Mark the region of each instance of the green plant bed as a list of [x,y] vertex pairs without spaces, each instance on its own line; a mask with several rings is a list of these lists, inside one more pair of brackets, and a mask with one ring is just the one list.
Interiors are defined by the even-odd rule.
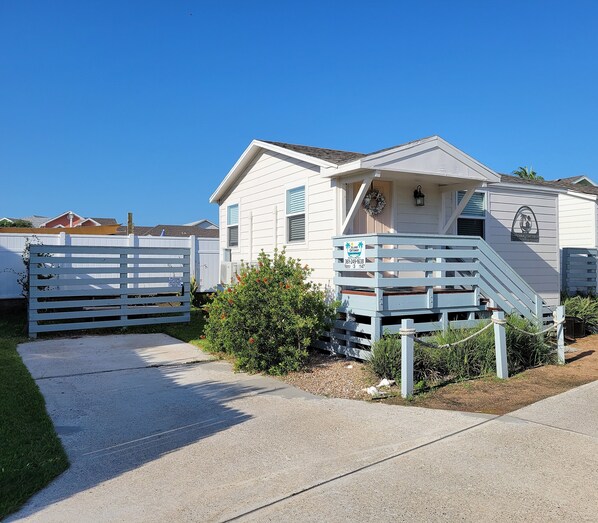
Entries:
[[574,296],[572,297],[566,297],[563,301],[565,308],[565,314],[568,316],[572,316],[580,319],[585,322],[586,330],[589,333],[598,333],[598,298],[594,296]]
[[[445,348],[428,347],[416,343],[414,353],[414,380],[419,390],[447,382],[469,379],[494,373],[496,369],[495,343],[493,329],[488,329],[479,335],[464,343]],[[535,366],[555,362],[553,347],[543,336],[530,336],[521,333],[511,326],[532,332],[537,332],[537,327],[521,317],[510,315],[508,321],[511,325],[506,326],[507,348],[507,357],[510,375]],[[374,344],[370,364],[373,370],[378,376],[393,379],[399,383],[401,376],[401,335],[386,335]],[[455,329],[436,333],[426,340],[435,345],[452,344],[469,336],[480,329]]]
[[0,498],[0,519],[15,511],[32,495],[45,486],[68,467],[68,459],[46,410],[43,397],[16,350],[18,343],[26,341],[26,314],[5,313],[0,320]]
[[206,308],[208,315],[206,327],[206,337],[214,351],[224,352],[233,356],[237,368],[251,372],[265,372],[271,374],[282,374],[299,369],[308,357],[307,348],[330,326],[335,314],[336,303],[327,303],[323,289],[307,280],[312,271],[306,266],[301,266],[300,261],[286,257],[284,252],[275,252],[272,258],[262,251],[258,257],[257,266],[242,265],[236,284],[228,286],[224,291],[218,292]]

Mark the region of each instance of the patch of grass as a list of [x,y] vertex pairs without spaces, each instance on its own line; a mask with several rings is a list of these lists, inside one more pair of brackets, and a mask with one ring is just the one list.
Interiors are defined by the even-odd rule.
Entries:
[[43,397],[16,350],[18,343],[26,341],[26,322],[24,313],[2,314],[0,321],[0,490],[0,519],[15,511],[32,495],[45,486],[68,467],[68,459],[46,410]]

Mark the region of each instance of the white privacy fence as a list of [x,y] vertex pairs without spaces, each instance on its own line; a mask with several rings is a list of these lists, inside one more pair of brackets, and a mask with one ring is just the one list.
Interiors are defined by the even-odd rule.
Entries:
[[[34,244],[38,243],[49,246],[64,245],[100,247],[165,247],[190,249],[190,274],[196,278],[200,291],[213,291],[219,282],[219,240],[215,238],[200,238],[193,236],[186,238],[141,236],[87,235],[89,234],[73,235],[62,233],[33,235],[19,234],[0,234],[0,299],[22,298],[22,288],[18,281],[19,275],[24,273],[25,269],[22,258],[27,239]],[[151,276],[140,271],[138,277]]]

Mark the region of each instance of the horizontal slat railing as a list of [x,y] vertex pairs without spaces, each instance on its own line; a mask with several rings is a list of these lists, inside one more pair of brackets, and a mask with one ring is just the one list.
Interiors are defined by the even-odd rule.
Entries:
[[[508,313],[517,312],[529,319],[535,319],[542,303],[535,291],[481,238],[460,236],[395,234],[337,236],[333,241],[335,278],[334,283],[342,290],[352,289],[377,290],[423,287],[429,290],[460,287],[466,290],[478,291]],[[344,248],[345,242],[364,241],[363,257],[366,267],[355,270],[346,268]]]
[[40,332],[61,331],[162,323],[187,322],[190,318],[190,249],[161,247],[61,246],[35,245],[30,247],[29,282],[29,333],[33,338]]

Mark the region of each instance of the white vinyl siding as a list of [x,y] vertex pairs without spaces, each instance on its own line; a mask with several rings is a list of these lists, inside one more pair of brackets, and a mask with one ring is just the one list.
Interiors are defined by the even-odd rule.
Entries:
[[239,208],[238,204],[236,204],[227,206],[227,247],[238,247],[239,243]]
[[306,238],[305,196],[305,185],[287,190],[286,195],[287,237],[287,242],[304,242]]
[[590,248],[595,248],[597,244],[597,238],[596,215],[597,203],[587,198],[565,194],[559,195],[559,239],[561,248],[567,247]]
[[[537,191],[494,186],[487,189],[486,240],[510,266],[515,269],[532,288],[551,306],[559,305],[560,297],[560,252],[557,226],[558,222],[558,195]],[[524,206],[530,207],[538,221],[539,242],[512,241],[511,229],[518,210]]]
[[[333,272],[332,267],[332,238],[335,233],[336,221],[336,191],[331,180],[320,175],[320,168],[303,161],[290,158],[282,154],[266,150],[254,159],[220,202],[220,223],[226,223],[228,204],[239,203],[239,245],[232,253],[231,261],[236,262],[243,260],[247,262],[255,261],[261,250],[271,255],[275,248],[285,248],[288,256],[301,259],[302,264],[307,264],[313,271],[311,279],[324,285],[332,285]],[[286,190],[300,186],[305,186],[306,238],[304,242],[287,243]],[[221,250],[226,249],[226,236],[223,232],[221,236]]]

